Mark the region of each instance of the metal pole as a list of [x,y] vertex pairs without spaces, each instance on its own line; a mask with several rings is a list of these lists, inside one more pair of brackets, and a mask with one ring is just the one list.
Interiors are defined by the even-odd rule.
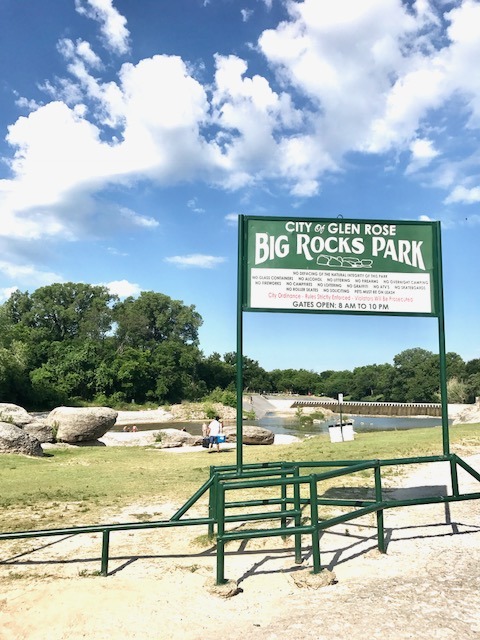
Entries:
[[312,543],[313,569],[313,573],[319,573],[321,570],[321,565],[319,541],[318,516],[317,493],[317,481],[316,477],[312,475],[310,481],[310,509],[311,507]]
[[236,378],[236,400],[237,404],[236,419],[236,452],[237,472],[241,474],[243,465],[243,426],[242,422],[243,418],[243,311],[242,311],[244,287],[243,283],[244,275],[243,263],[244,227],[244,219],[243,215],[238,215],[238,256],[237,279],[237,323]]
[[458,479],[457,466],[456,459],[452,457],[450,460],[450,466],[452,486],[452,492],[454,496],[458,496],[459,494],[459,488]]
[[436,223],[437,249],[436,254],[438,276],[437,281],[438,317],[439,353],[440,375],[440,387],[442,415],[442,429],[443,451],[444,455],[450,455],[448,412],[447,382],[446,361],[445,330],[444,311],[443,286],[443,273],[442,269],[440,223]]
[[109,540],[110,532],[108,529],[104,529],[102,533],[102,545],[101,568],[101,576],[107,576],[108,574],[109,547]]
[[226,581],[224,577],[224,566],[225,560],[224,547],[225,545],[223,537],[225,530],[225,491],[223,486],[221,483],[217,483],[217,498],[216,502],[217,516],[217,561],[216,584],[220,585],[225,583]]
[[[294,507],[295,511],[299,514],[295,516],[295,528],[300,527],[301,525],[301,511],[300,490],[300,486],[297,482],[293,485]],[[294,537],[295,541],[295,564],[302,564],[302,537],[300,533],[295,533]],[[293,471],[293,476],[299,478],[299,468],[296,466]]]
[[[213,467],[210,467],[210,479],[213,475],[213,481],[210,487],[209,492],[209,497],[208,512],[209,518],[215,519],[216,512],[215,505],[215,500],[218,489],[217,487],[218,481],[218,476],[215,472]],[[214,522],[210,522],[208,525],[208,536],[210,539],[213,538],[214,532]]]
[[[287,485],[285,481],[281,486],[281,511],[286,511],[287,499]],[[287,524],[287,520],[285,516],[281,517],[281,528],[286,528]],[[282,472],[282,478],[286,481],[287,473]],[[283,540],[286,540],[287,536],[283,536]]]
[[[377,544],[378,548],[381,553],[385,553],[384,523],[384,511],[385,510],[381,509],[376,511],[377,523]],[[377,464],[374,469],[375,485],[375,495],[377,504],[382,502],[381,470],[380,464]]]

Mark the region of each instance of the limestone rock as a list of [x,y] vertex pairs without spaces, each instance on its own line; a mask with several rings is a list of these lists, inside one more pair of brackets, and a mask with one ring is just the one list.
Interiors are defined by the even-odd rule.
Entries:
[[181,430],[168,428],[169,429],[162,429],[158,432],[160,437],[159,442],[160,448],[170,448],[186,446],[197,446],[202,444],[202,436],[195,436]]
[[315,589],[335,584],[337,582],[335,573],[326,569],[321,570],[318,574],[313,573],[311,569],[301,569],[303,570],[292,572],[291,577],[296,586],[300,588]]
[[469,424],[476,423],[480,422],[480,402],[476,402],[476,403],[472,405],[465,408],[457,414],[453,421],[453,425],[462,424]]
[[13,424],[19,427],[23,427],[33,421],[34,419],[25,409],[17,405],[9,403],[0,403],[0,421],[8,423]]
[[[268,429],[262,427],[247,425],[242,425],[242,432],[243,444],[248,445],[270,445],[274,443],[274,433]],[[236,427],[232,426],[224,427],[224,432],[228,437],[229,442],[236,442]]]
[[24,432],[24,430],[10,423],[0,422],[0,453],[16,453],[33,456],[43,456],[43,450],[39,441],[33,437]]
[[212,595],[224,598],[226,599],[234,596],[242,592],[242,589],[239,588],[237,582],[233,580],[227,580],[222,584],[216,584],[213,578],[209,578],[206,582],[206,588],[208,592]]
[[49,425],[43,420],[34,420],[23,427],[23,429],[27,434],[37,439],[41,443],[51,443],[55,441],[54,432],[53,428]]
[[45,422],[56,431],[56,441],[73,444],[81,442],[87,442],[96,440],[104,435],[115,423],[117,416],[117,411],[106,407],[88,407],[84,408],[68,407],[58,407],[51,411]]

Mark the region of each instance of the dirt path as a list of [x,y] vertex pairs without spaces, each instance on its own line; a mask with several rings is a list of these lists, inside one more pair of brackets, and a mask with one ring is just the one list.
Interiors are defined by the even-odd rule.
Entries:
[[[264,539],[230,548],[226,557],[226,576],[237,581],[242,592],[227,600],[211,594],[206,587],[213,579],[215,568],[215,549],[200,546],[195,538],[205,531],[189,528],[112,534],[109,578],[93,575],[99,570],[101,541],[98,535],[39,540],[23,543],[4,543],[0,548],[0,640],[152,639],[193,640],[222,636],[231,640],[335,639],[362,640],[380,638],[389,640],[447,638],[478,639],[480,635],[480,501],[467,501],[448,505],[427,505],[391,510],[384,514],[389,553],[381,556],[376,550],[376,531],[373,517],[336,527],[325,533],[321,540],[322,564],[335,571],[338,583],[318,589],[298,588],[291,575],[312,565],[308,539],[304,540],[305,561],[301,567],[295,566],[292,542],[283,543],[278,539]],[[448,484],[448,466],[444,463],[420,466],[399,482],[408,496],[435,491]],[[117,515],[119,520],[131,520],[148,510],[159,518],[171,516],[173,505],[156,506],[134,505]],[[460,474],[461,490],[479,490],[479,483]],[[474,468],[480,471],[480,454],[468,459]]]

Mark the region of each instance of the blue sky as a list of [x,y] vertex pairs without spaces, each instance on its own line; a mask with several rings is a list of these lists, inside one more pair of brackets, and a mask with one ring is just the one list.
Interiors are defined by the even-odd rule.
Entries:
[[[0,294],[3,302],[15,288],[30,291],[53,282],[70,281],[106,285],[121,297],[152,289],[196,306],[204,320],[199,339],[204,354],[236,350],[237,215],[248,215],[400,220],[441,220],[442,229],[445,311],[447,350],[459,353],[466,361],[480,357],[478,333],[480,265],[477,253],[480,236],[480,73],[480,2],[434,0],[175,0],[0,0]],[[244,352],[266,368],[341,369],[390,361],[403,349],[419,346],[438,353],[437,320],[428,318],[246,313],[244,317]]]

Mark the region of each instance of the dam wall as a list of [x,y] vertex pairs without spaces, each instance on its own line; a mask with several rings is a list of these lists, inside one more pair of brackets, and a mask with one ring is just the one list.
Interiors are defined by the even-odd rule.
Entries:
[[338,401],[318,400],[298,400],[292,403],[292,408],[311,407],[315,407],[329,409],[338,414],[341,408],[342,413],[361,415],[398,416],[406,417],[413,416],[431,416],[436,417],[442,415],[441,407],[441,403],[396,403],[374,402],[364,402],[344,401],[340,406]]

